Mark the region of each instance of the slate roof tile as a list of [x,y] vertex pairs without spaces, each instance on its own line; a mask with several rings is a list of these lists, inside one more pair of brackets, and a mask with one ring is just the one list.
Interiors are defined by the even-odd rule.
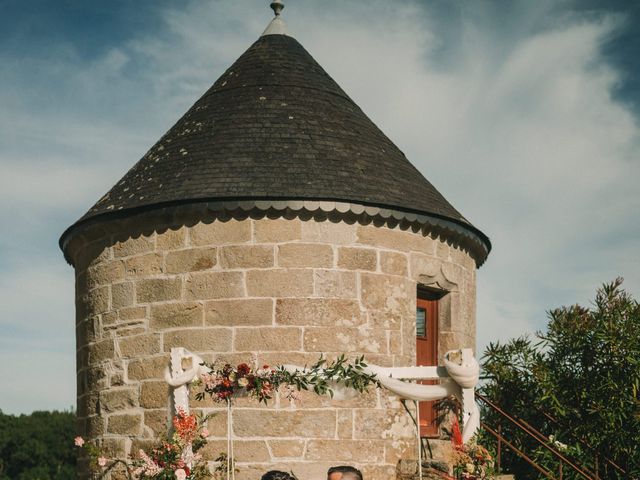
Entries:
[[478,232],[407,159],[404,155],[362,111],[294,38],[284,35],[265,35],[258,39],[127,173],[122,179],[74,225],[79,224],[98,216],[108,221],[108,212],[123,212],[178,202],[267,197],[275,198],[336,200],[368,204],[425,213],[449,219]]

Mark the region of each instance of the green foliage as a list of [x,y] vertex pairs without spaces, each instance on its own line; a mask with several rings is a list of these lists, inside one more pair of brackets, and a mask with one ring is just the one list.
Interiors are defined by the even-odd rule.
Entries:
[[[547,332],[538,332],[536,341],[521,337],[504,344],[490,344],[484,355],[484,380],[483,393],[508,413],[519,418],[544,433],[547,445],[592,471],[596,470],[596,455],[600,479],[637,478],[640,474],[640,304],[621,288],[622,279],[617,280],[599,289],[592,309],[575,305],[550,311]],[[533,457],[538,463],[557,475],[559,466],[557,458],[546,448],[528,438],[488,409],[482,415],[488,425],[501,428],[504,436]],[[503,447],[502,468],[520,478],[542,478],[523,461],[507,449]],[[565,465],[563,479],[582,478]],[[609,458],[628,472],[623,476],[605,460]],[[487,437],[483,442],[488,443],[491,437]]]
[[73,446],[73,440],[75,432],[75,414],[71,412],[49,412],[41,411],[26,415],[17,416],[3,414],[0,410],[0,480],[66,480],[75,478],[76,456]]
[[322,356],[312,365],[301,371],[297,370],[293,373],[287,372],[282,366],[277,369],[278,384],[292,385],[299,391],[310,390],[319,395],[328,394],[333,397],[333,392],[330,381],[337,385],[341,384],[354,389],[360,393],[364,392],[370,384],[377,384],[374,374],[368,374],[363,371],[367,365],[363,356],[356,358],[353,364],[349,363],[343,353],[335,361],[329,362]]

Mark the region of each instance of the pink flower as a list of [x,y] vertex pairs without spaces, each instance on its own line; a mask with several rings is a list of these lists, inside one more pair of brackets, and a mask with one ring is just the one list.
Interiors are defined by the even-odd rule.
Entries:
[[85,442],[83,438],[81,436],[77,436],[76,438],[75,436],[74,442],[75,446],[80,447],[82,447],[83,446]]
[[174,472],[176,479],[177,480],[185,480],[187,475],[184,469],[178,469]]
[[107,463],[107,458],[103,456],[100,456],[97,460],[98,465],[101,467],[105,467]]
[[209,430],[207,428],[203,428],[200,433],[201,437],[204,438],[208,437],[210,434]]

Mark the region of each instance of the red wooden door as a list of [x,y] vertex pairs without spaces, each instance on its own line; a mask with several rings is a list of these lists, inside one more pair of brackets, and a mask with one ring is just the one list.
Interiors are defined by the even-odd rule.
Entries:
[[[438,301],[434,299],[423,299],[419,298],[417,301],[416,318],[416,361],[418,366],[436,366],[438,362],[437,342],[438,336]],[[420,418],[420,432],[422,437],[438,437],[438,427],[436,423],[436,415],[435,402],[419,402]],[[434,383],[431,381],[424,381],[423,383]]]

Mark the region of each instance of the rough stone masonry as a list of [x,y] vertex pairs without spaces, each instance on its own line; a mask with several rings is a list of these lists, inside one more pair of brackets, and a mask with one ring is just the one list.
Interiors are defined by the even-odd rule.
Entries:
[[[465,252],[422,234],[370,225],[279,219],[246,220],[194,225],[119,241],[101,237],[75,253],[77,277],[78,428],[81,434],[96,439],[113,454],[124,458],[141,446],[150,446],[167,427],[169,389],[162,377],[171,347],[182,346],[211,361],[217,357],[233,362],[288,363],[302,365],[314,362],[321,353],[332,357],[344,352],[384,366],[407,366],[415,363],[415,302],[418,283],[448,291],[440,320],[439,352],[475,344],[475,261]],[[278,398],[265,408],[248,399],[236,400],[233,429],[240,480],[258,478],[260,472],[273,468],[293,469],[301,478],[319,477],[331,463],[352,463],[360,466],[368,479],[393,477],[399,457],[413,456],[415,429],[397,400],[373,388],[367,396],[340,402],[306,393],[298,403]],[[206,413],[218,413],[208,422],[211,434],[205,455],[211,460],[226,449],[226,423],[223,406],[193,398],[190,405]]]

